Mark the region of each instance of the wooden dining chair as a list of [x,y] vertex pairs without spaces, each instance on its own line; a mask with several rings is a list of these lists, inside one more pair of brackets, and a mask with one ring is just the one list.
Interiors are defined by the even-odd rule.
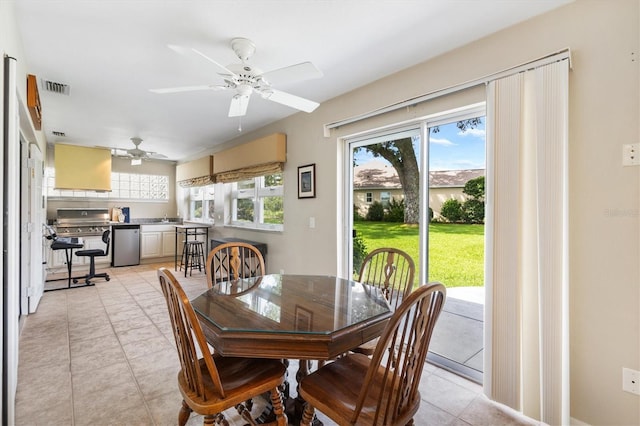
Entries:
[[220,282],[228,282],[239,279],[263,275],[266,273],[264,259],[260,251],[254,246],[250,244],[241,242],[228,242],[217,246],[209,252],[205,266],[206,270],[207,281],[209,288]]
[[322,367],[302,379],[299,384],[299,393],[306,402],[300,425],[309,426],[317,409],[339,424],[360,425],[413,425],[413,417],[418,410],[421,399],[418,389],[432,333],[445,300],[446,290],[442,284],[434,283],[421,286],[408,296],[395,311],[381,336],[372,358],[359,353],[350,353]]
[[[369,253],[365,258],[359,272],[357,280],[363,283],[375,286],[381,289],[383,294],[394,310],[412,291],[415,272],[415,265],[411,257],[405,252],[401,250],[393,248],[378,248]],[[371,357],[375,349],[378,339],[373,339],[351,350]]]
[[[214,420],[226,424],[222,412],[228,408],[235,407],[244,420],[252,425],[256,424],[243,402],[270,391],[270,397],[276,419],[273,424],[280,426],[287,426],[287,417],[283,410],[282,400],[278,388],[284,382],[286,370],[282,362],[278,360],[250,358],[222,357],[209,352],[204,334],[191,304],[181,286],[169,270],[161,267],[158,272],[161,287],[166,300],[181,366],[178,376],[178,385],[183,398],[182,406],[178,416],[178,425],[185,425],[192,411],[204,416],[204,425],[213,425]],[[203,357],[198,359],[198,348]]]

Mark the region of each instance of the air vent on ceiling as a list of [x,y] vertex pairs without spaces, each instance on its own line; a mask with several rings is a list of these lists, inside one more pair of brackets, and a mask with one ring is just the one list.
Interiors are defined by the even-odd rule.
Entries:
[[42,85],[46,91],[65,95],[69,95],[70,90],[70,86],[66,84],[52,81],[48,80],[44,80]]
[[58,131],[52,131],[52,133],[54,136],[65,137],[66,137],[66,133]]

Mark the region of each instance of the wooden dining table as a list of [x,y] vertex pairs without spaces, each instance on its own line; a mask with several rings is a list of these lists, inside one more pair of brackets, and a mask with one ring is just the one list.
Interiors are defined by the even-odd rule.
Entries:
[[[298,381],[308,373],[308,363],[304,360],[331,360],[380,335],[392,314],[391,308],[379,288],[354,281],[332,276],[277,274],[261,276],[217,284],[191,301],[207,340],[220,355],[258,358],[295,359],[300,360],[296,377]],[[297,398],[298,405],[305,402]]]

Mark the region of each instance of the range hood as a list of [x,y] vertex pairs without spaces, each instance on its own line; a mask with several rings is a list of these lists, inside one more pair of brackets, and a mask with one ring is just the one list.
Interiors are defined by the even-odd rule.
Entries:
[[55,176],[55,189],[87,190],[100,191],[111,191],[111,150],[103,148],[94,148],[63,144],[56,144],[54,154]]

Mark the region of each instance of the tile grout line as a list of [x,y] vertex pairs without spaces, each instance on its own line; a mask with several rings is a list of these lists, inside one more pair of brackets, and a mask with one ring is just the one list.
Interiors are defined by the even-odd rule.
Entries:
[[69,383],[70,381],[71,412],[71,426],[75,426],[75,400],[73,387],[74,377],[72,371],[71,360],[71,352],[70,328],[69,307],[69,303],[68,296],[65,292],[64,296],[65,304],[65,310],[67,326],[66,329],[67,333],[67,344],[69,353],[68,372],[70,378]]

